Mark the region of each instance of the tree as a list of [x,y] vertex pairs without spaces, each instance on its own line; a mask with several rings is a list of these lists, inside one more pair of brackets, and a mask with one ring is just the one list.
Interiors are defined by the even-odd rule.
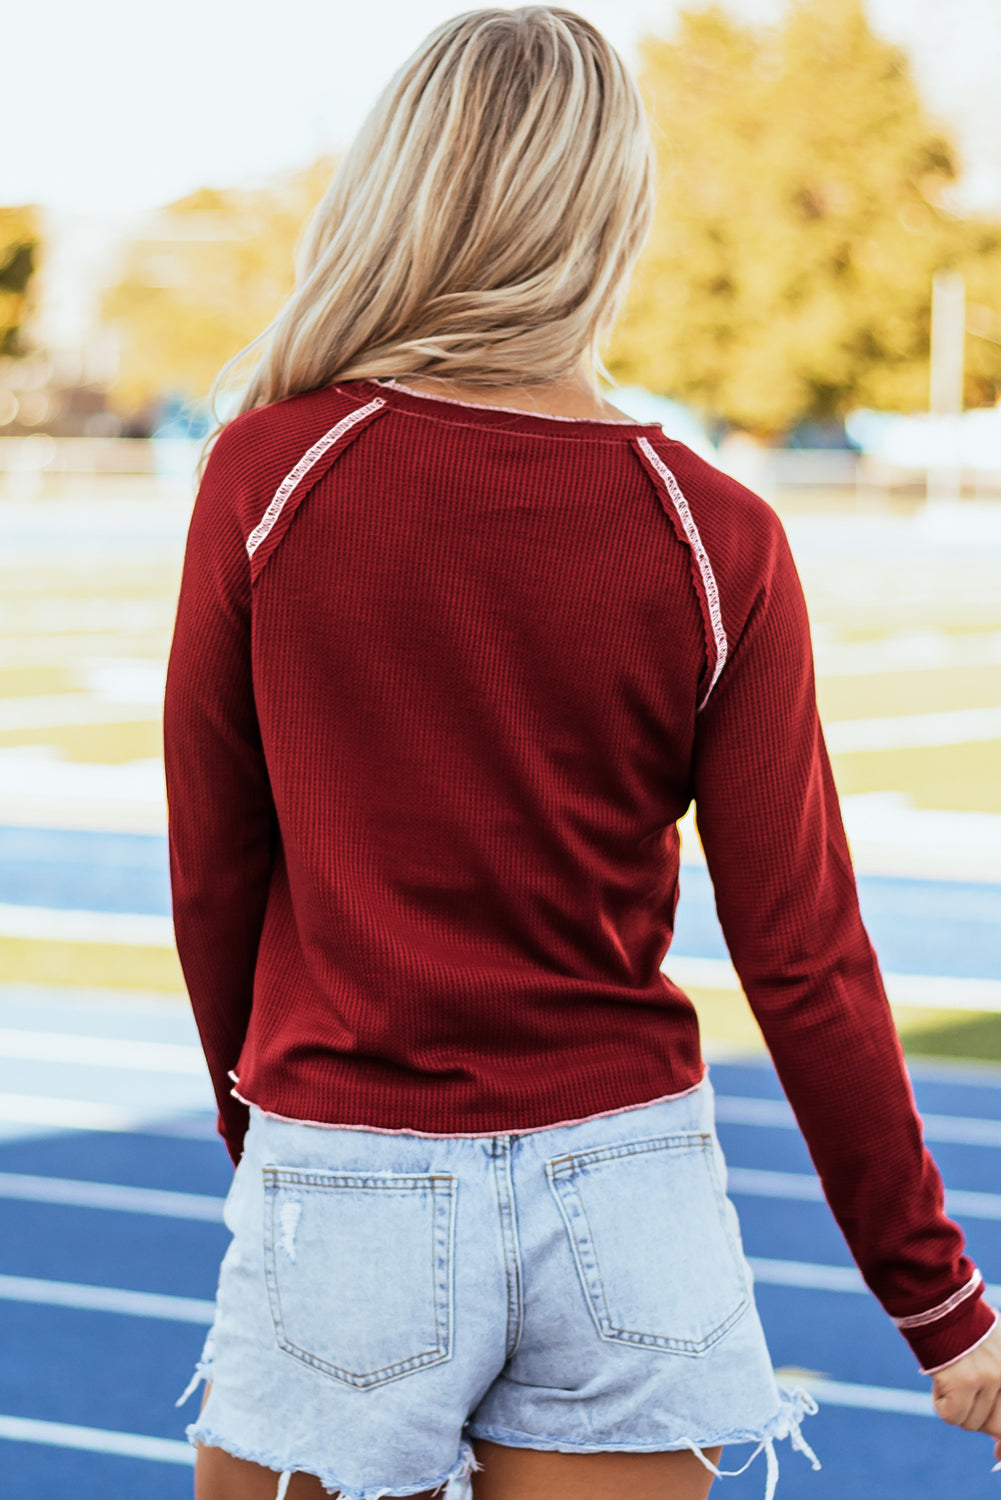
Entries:
[[[672,395],[754,433],[776,435],[801,418],[829,418],[861,405],[906,410],[927,406],[931,278],[939,265],[955,265],[965,272],[980,304],[999,307],[1001,225],[961,221],[946,210],[947,190],[959,173],[954,149],[924,107],[904,56],[870,29],[861,0],[790,0],[783,23],[771,29],[737,23],[720,5],[683,11],[675,38],[643,42],[641,83],[661,148],[658,212],[608,362],[615,376]],[[1001,346],[971,339],[967,398],[974,404],[994,399],[1001,376]]]
[[119,374],[110,394],[113,404],[122,412],[134,412],[165,392],[199,403],[206,397],[219,367],[268,325],[293,287],[293,251],[306,219],[328,184],[334,162],[321,158],[308,167],[261,188],[225,190],[205,188],[160,210],[150,221],[146,233],[127,248],[120,277],[103,298],[102,315],[118,329],[120,345]]
[[36,268],[36,260],[40,239],[37,209],[30,206],[0,208],[0,356],[12,357],[21,354],[20,332],[29,308],[29,284]]

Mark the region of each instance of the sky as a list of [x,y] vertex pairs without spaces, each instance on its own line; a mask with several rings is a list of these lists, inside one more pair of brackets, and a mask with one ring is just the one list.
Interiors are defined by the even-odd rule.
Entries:
[[[169,6],[124,0],[36,0],[10,8],[3,25],[5,64],[0,97],[0,204],[35,203],[71,213],[104,217],[131,214],[168,202],[203,185],[228,186],[258,180],[346,144],[389,77],[431,28],[462,8],[462,0],[286,0],[171,0]],[[997,86],[997,62],[1001,54],[1001,0],[869,0],[870,17],[879,31],[908,49],[929,102],[958,138],[966,168],[963,195],[969,207],[1001,209],[1001,91]],[[578,0],[576,8],[600,27],[631,62],[644,31],[670,34],[678,0]],[[728,9],[755,20],[776,19],[784,0],[728,0]]]
[[[108,355],[99,312],[102,290],[115,280],[125,248],[150,211],[203,186],[228,187],[258,183],[346,146],[389,78],[432,28],[461,10],[464,0],[273,0],[86,0],[33,0],[7,9],[3,21],[4,68],[0,94],[0,205],[38,204],[46,211],[32,340],[62,353],[89,378],[101,378]],[[928,103],[958,144],[964,169],[956,206],[1001,213],[1001,98],[996,67],[1001,51],[1001,0],[866,0],[875,29],[907,50]],[[564,0],[604,31],[632,65],[643,34],[670,35],[682,0]],[[731,13],[758,23],[779,19],[787,0],[724,0]]]

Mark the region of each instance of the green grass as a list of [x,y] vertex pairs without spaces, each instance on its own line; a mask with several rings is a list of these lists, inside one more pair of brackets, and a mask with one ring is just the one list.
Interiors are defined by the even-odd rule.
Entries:
[[989,1013],[955,1012],[946,1019],[941,1019],[933,1026],[900,1030],[905,1052],[910,1056],[952,1058],[985,1063],[1001,1063],[1001,1015]]

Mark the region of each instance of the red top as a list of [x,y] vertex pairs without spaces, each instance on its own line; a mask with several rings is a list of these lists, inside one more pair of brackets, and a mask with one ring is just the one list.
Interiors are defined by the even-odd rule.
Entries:
[[271,1113],[317,1122],[459,1135],[539,1128],[657,1099],[696,1086],[703,1073],[696,1011],[663,969],[678,895],[679,820],[693,799],[727,945],[836,1215],[861,1270],[928,1370],[950,1361],[985,1336],[994,1321],[957,1227],[943,1214],[940,1176],[927,1152],[873,950],[860,919],[856,887],[818,718],[807,611],[782,524],[767,504],[651,425],[569,420],[452,403],[363,380],[292,397],[232,420],[213,447],[192,515],[167,683],[165,733],[173,903],[178,947],[232,1157],[238,1160],[248,1113],[229,1088]]

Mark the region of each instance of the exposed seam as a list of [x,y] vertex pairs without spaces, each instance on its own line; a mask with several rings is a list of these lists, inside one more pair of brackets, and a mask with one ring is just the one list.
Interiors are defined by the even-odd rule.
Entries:
[[417,391],[402,384],[392,377],[379,377],[376,383],[407,395],[478,411],[497,411],[510,414],[566,423],[598,424],[604,426],[628,426],[634,428],[660,427],[655,423],[640,423],[632,419],[574,417],[549,413],[540,413],[521,408],[513,408],[497,404],[469,402],[431,392]]
[[[585,433],[579,429],[573,436],[554,431],[512,431],[510,425],[498,425],[489,429],[513,438],[563,444],[591,444],[618,445],[623,441],[636,442],[638,433],[651,430],[659,436],[665,436],[662,424],[603,423],[594,418],[594,427],[613,429],[619,427],[625,430],[621,438],[612,431],[606,437],[590,429]],[[432,411],[418,411],[401,404],[392,403],[389,408],[398,416],[481,433],[485,430],[479,423],[461,417],[461,403],[451,403],[459,409],[455,414]],[[517,415],[532,420],[550,420],[544,417],[536,418],[530,413],[518,411]],[[378,381],[373,378],[366,382],[378,386]],[[489,409],[477,407],[480,411]]]
[[973,1294],[981,1284],[983,1278],[976,1268],[973,1275],[965,1285],[943,1302],[924,1312],[899,1318],[892,1318],[899,1329],[917,1328],[936,1321],[945,1316]]
[[647,438],[641,437],[635,441],[664,484],[681,524],[692,551],[702,579],[716,651],[715,668],[707,691],[697,710],[703,709],[724,667],[728,654],[728,643],[723,623],[718,585],[698,528],[686,499],[674,475],[656,452]]
[[430,1132],[407,1128],[391,1128],[355,1123],[348,1124],[288,1116],[265,1109],[240,1093],[236,1087],[229,1091],[232,1097],[267,1118],[291,1124],[304,1125],[325,1130],[349,1130],[396,1136],[401,1135],[430,1139],[488,1139],[503,1134],[514,1136],[537,1134],[631,1113],[685,1098],[702,1088],[708,1076],[708,1070],[705,1066],[698,1082],[683,1090],[634,1105],[613,1108],[575,1119],[563,1120],[549,1124],[518,1129],[498,1129],[476,1132]]
[[306,451],[282,481],[260,522],[251,532],[245,544],[248,556],[252,558],[256,550],[271,532],[289,497],[315,463],[355,425],[387,404],[383,398],[374,398],[371,402],[346,415]]
[[921,1373],[930,1376],[938,1373],[956,1363],[984,1343],[993,1333],[999,1322],[999,1314],[995,1309],[991,1308],[993,1316],[991,1324],[987,1331],[970,1346],[949,1360],[938,1366],[929,1368],[922,1368]]
[[208,1382],[212,1381],[212,1363],[213,1359],[215,1326],[214,1321],[207,1334],[202,1350],[191,1378],[181,1395],[175,1402],[175,1408],[184,1405],[202,1381]]

